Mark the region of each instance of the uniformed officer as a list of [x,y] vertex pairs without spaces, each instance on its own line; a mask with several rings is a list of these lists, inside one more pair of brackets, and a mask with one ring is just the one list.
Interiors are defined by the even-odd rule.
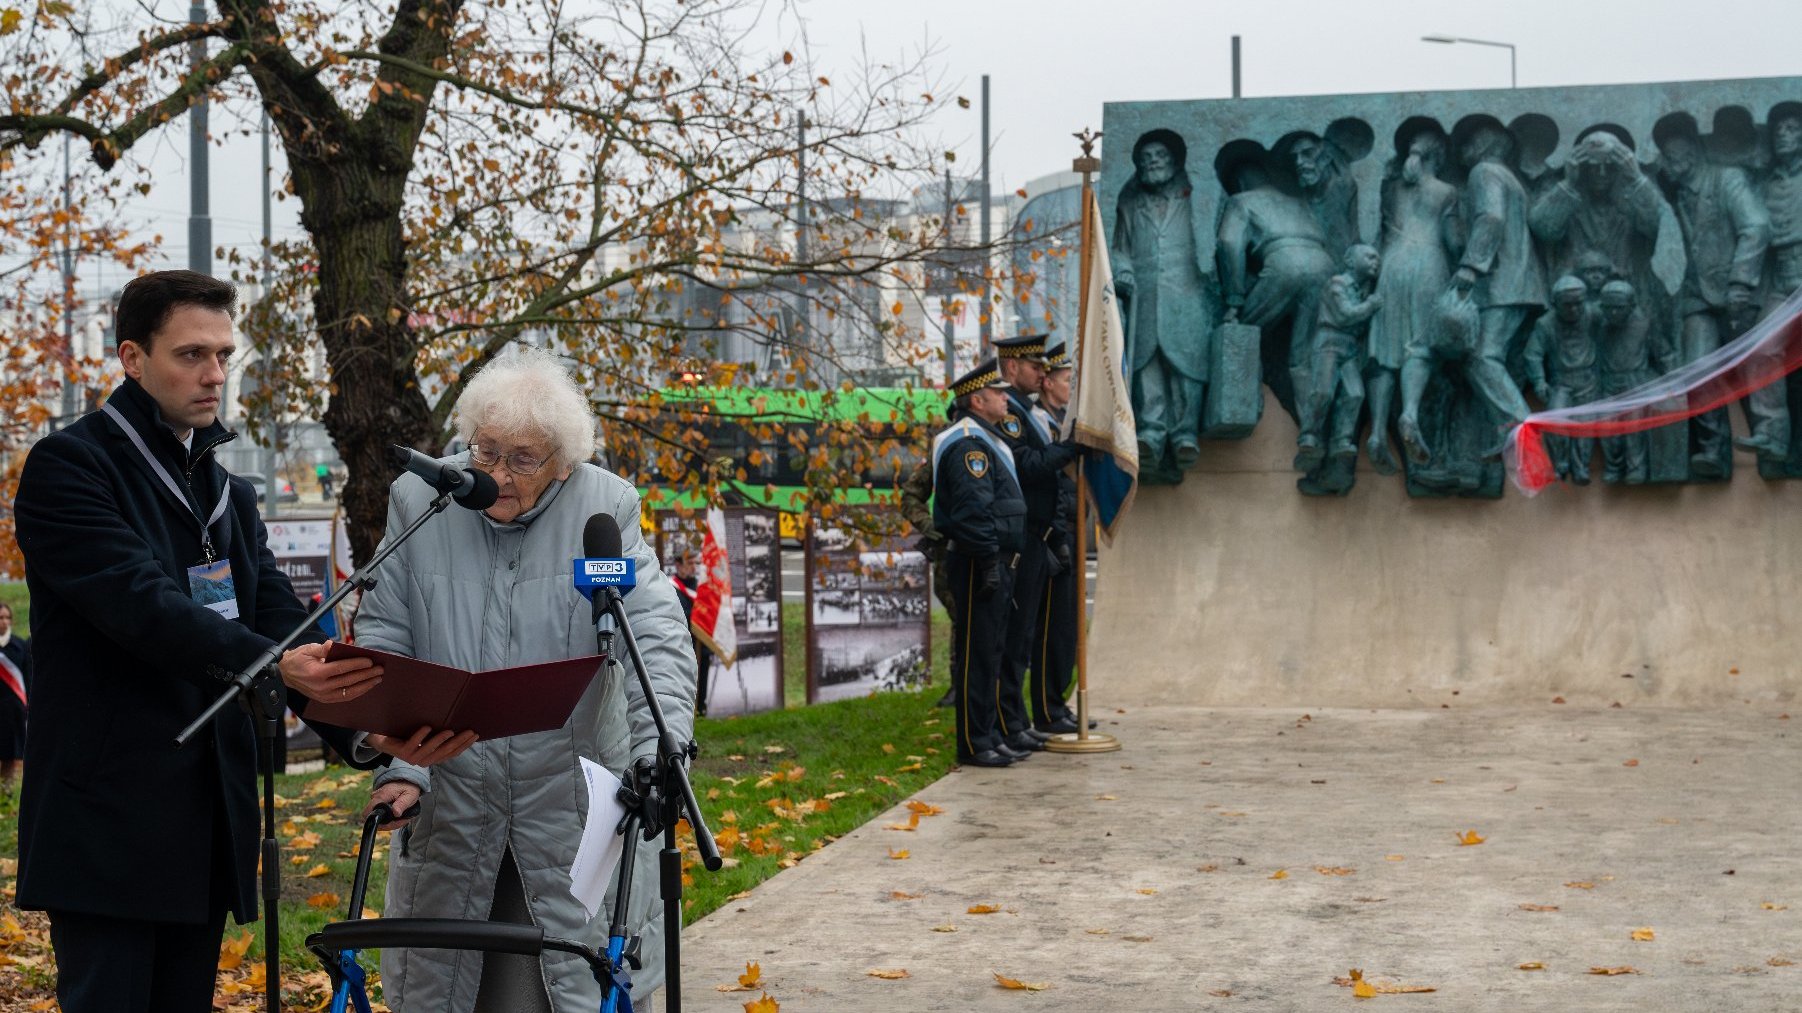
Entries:
[[1008,402],[996,363],[990,359],[955,381],[952,388],[962,415],[934,439],[931,454],[934,478],[933,519],[936,531],[944,536],[947,574],[954,598],[953,632],[957,661],[951,677],[956,694],[956,751],[959,762],[976,766],[1003,767],[1028,754],[1006,747],[998,722],[998,692],[1012,583],[1012,563],[1024,546],[1025,505],[1020,494],[1013,455],[995,427],[1007,416]]
[[[1066,702],[1075,664],[1077,623],[1083,619],[1080,603],[1085,581],[1082,561],[1072,559],[1076,543],[1075,512],[1076,481],[1068,471],[1059,473],[1059,500],[1050,540],[1054,563],[1043,598],[1039,622],[1039,634],[1033,646],[1026,695],[1033,714],[1033,728],[1049,734],[1077,732],[1076,715]],[[1072,364],[1066,345],[1060,344],[1048,352],[1047,369],[1035,410],[1051,433],[1060,431],[1071,395]]]
[[1073,443],[1059,442],[1057,433],[1036,414],[1030,397],[1039,393],[1045,374],[1046,335],[1040,334],[995,341],[1002,378],[1009,384],[1007,413],[998,426],[1013,453],[1026,506],[1026,543],[1014,575],[1013,609],[1009,616],[1001,687],[1000,726],[1005,744],[1020,752],[1042,749],[1049,734],[1034,728],[1028,716],[1024,696],[1026,674],[1038,636],[1047,581],[1053,567],[1059,480],[1064,469],[1078,454]]

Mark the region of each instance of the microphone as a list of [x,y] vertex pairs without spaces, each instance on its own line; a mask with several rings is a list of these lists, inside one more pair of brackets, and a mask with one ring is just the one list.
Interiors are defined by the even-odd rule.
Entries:
[[623,541],[617,521],[611,514],[600,512],[591,516],[585,524],[583,535],[583,557],[573,560],[572,575],[576,589],[591,601],[592,618],[597,630],[600,653],[609,654],[616,625],[608,603],[620,595],[620,588],[630,591],[635,585],[635,559],[623,557]]
[[448,464],[401,445],[392,445],[389,452],[390,460],[397,466],[421,478],[438,493],[450,493],[458,504],[472,510],[483,510],[493,505],[498,500],[499,490],[493,478],[484,471]]

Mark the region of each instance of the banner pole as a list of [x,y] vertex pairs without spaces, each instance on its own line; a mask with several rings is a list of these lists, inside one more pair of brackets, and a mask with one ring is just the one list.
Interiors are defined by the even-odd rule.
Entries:
[[[1089,729],[1087,631],[1089,621],[1087,560],[1089,527],[1087,504],[1088,489],[1083,459],[1076,461],[1076,549],[1073,561],[1077,586],[1076,635],[1077,705],[1077,731],[1053,736],[1045,745],[1048,751],[1076,753],[1117,751],[1122,746],[1116,737],[1105,734],[1091,734]],[[1091,296],[1091,276],[1096,238],[1091,223],[1092,192],[1091,175],[1100,169],[1100,161],[1093,153],[1093,145],[1100,135],[1085,128],[1077,137],[1082,146],[1083,155],[1073,161],[1073,170],[1081,174],[1080,265],[1079,304],[1075,362],[1079,364],[1085,361],[1083,350]],[[1076,393],[1073,389],[1070,410],[1074,411]],[[1078,389],[1082,381],[1081,369],[1076,372]]]

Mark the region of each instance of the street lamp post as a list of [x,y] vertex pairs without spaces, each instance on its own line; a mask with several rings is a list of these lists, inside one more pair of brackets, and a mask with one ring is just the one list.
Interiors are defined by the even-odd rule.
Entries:
[[1512,43],[1439,34],[1423,35],[1420,41],[1439,44],[1456,44],[1460,43],[1505,48],[1509,51],[1510,65],[1510,88],[1518,87],[1516,60],[1516,47]]

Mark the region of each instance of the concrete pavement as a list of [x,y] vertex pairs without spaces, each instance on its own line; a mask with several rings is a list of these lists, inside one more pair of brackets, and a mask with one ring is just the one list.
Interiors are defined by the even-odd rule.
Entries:
[[[1713,710],[1585,709],[1549,704],[1510,709],[1328,710],[1145,708],[1102,716],[1126,749],[1088,757],[1041,754],[1012,770],[960,769],[917,797],[945,809],[907,833],[882,828],[907,817],[900,808],[836,842],[685,932],[685,1000],[691,1010],[737,1010],[758,992],[721,994],[751,960],[761,964],[765,987],[785,1011],[1332,1009],[1358,1005],[1455,1010],[1802,1010],[1802,816],[1795,779],[1802,743],[1778,705]],[[1437,992],[1360,1000],[1335,980],[1356,966],[1375,982],[1431,986]],[[1039,993],[1002,989],[994,973],[1049,986]],[[901,981],[869,977],[872,969],[906,969]],[[1631,967],[1639,973],[1590,975],[1590,967]],[[1484,843],[1462,846],[1459,834],[1474,830]]]

